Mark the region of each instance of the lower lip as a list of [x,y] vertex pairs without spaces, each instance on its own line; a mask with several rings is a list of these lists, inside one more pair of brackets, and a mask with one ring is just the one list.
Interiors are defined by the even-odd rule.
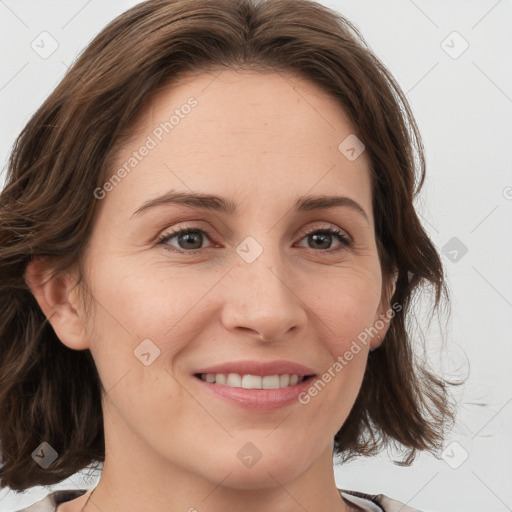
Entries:
[[206,391],[229,402],[246,409],[273,410],[281,408],[292,404],[298,402],[299,395],[310,387],[311,383],[315,377],[312,376],[295,385],[282,388],[272,389],[247,389],[239,387],[232,387],[220,384],[215,384],[204,381],[200,378],[193,376],[193,379],[199,383]]

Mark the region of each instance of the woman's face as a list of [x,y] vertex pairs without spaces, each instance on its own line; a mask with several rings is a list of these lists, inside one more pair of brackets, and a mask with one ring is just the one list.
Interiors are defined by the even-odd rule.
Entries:
[[[369,164],[341,107],[313,84],[288,74],[222,71],[218,74],[193,74],[160,93],[136,122],[134,134],[117,156],[110,184],[95,193],[100,203],[86,257],[86,277],[92,294],[93,316],[83,319],[88,334],[67,344],[64,331],[60,337],[69,347],[90,348],[106,392],[103,402],[107,448],[119,455],[126,446],[142,460],[171,464],[216,482],[229,474],[229,484],[240,489],[274,484],[269,473],[283,483],[302,474],[321,458],[332,463],[330,442],[346,419],[360,389],[369,349],[378,345],[377,335],[361,343],[361,333],[373,326],[389,306],[381,302],[382,280],[375,239]],[[227,384],[206,382],[194,375],[215,366],[228,365],[218,373],[263,374],[267,379],[244,378],[245,385],[287,385],[285,374],[302,373],[285,365],[302,365],[319,378],[331,369],[331,379],[311,395],[308,391],[316,379],[281,390],[242,390],[238,377],[230,377]],[[222,197],[206,201],[190,200],[188,204],[162,200],[148,207],[147,202],[173,194],[201,194]],[[317,196],[343,196],[347,198],[328,208],[313,202],[300,204]],[[276,363],[284,366],[258,367],[257,363]],[[187,235],[172,234],[186,228],[193,230]],[[247,366],[232,366],[245,361]]]

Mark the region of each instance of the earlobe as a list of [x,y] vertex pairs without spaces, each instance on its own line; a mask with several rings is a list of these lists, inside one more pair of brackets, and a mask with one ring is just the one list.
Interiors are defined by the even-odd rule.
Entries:
[[391,307],[390,301],[394,294],[396,289],[396,285],[398,278],[398,271],[395,271],[391,276],[386,284],[389,287],[384,291],[383,296],[374,320],[374,327],[378,330],[378,334],[371,339],[370,346],[370,350],[372,351],[379,347],[383,342],[390,325],[391,319],[388,313],[390,311]]
[[395,269],[390,278],[390,283],[392,288],[388,296],[388,302],[390,302],[396,290],[396,285],[398,280],[399,274],[399,273],[398,269]]
[[33,258],[28,265],[24,275],[26,283],[54,330],[58,338],[67,346],[72,349],[79,350],[89,348],[89,342],[85,334],[83,319],[70,300],[70,293],[71,287],[69,279],[64,279],[51,273],[51,269],[45,260],[41,258]]
[[389,318],[387,318],[385,314],[381,313],[376,319],[374,323],[375,328],[378,331],[376,335],[371,338],[370,345],[370,351],[372,351],[379,347],[384,341],[387,331],[389,327]]

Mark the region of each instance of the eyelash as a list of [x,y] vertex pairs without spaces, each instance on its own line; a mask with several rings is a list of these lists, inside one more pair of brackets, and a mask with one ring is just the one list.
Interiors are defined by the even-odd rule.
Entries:
[[[352,247],[352,242],[350,238],[346,236],[343,232],[336,228],[322,228],[314,227],[304,234],[301,240],[312,234],[320,233],[333,235],[341,244],[338,248],[322,250],[309,249],[310,251],[331,254],[336,253],[343,249]],[[199,249],[188,251],[170,247],[166,242],[175,237],[180,235],[199,232],[207,235],[208,238],[211,239],[207,232],[196,227],[187,227],[164,233],[157,239],[157,245],[164,245],[166,250],[181,254],[194,255],[205,249]]]

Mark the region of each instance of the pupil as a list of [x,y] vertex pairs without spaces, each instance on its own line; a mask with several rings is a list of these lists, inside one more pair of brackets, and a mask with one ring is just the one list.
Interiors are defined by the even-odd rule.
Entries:
[[[187,233],[183,234],[180,238],[180,242],[184,240],[186,244],[187,243],[194,243],[194,237],[198,238],[198,233],[196,232],[194,233]],[[185,248],[192,249],[196,249],[201,247],[201,242],[199,238],[199,244],[196,243],[196,246],[191,247],[189,246],[183,247]]]
[[325,247],[325,243],[324,246],[320,248],[327,248],[328,248],[330,244],[329,243],[328,238],[331,236],[327,234],[316,234],[311,236],[313,237],[313,238],[315,242],[317,242],[319,238],[321,242],[323,238],[324,243],[326,240],[327,242],[327,246]]

